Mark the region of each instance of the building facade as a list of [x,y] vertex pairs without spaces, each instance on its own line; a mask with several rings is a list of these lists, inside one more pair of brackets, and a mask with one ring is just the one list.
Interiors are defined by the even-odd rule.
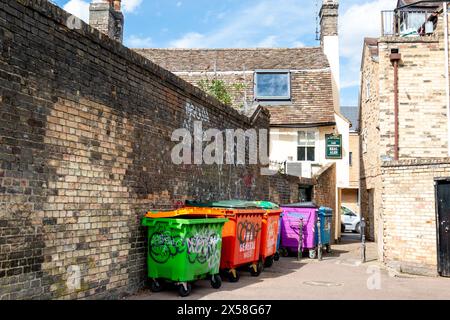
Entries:
[[[320,12],[321,34],[319,47],[295,48],[221,49],[158,49],[146,48],[133,50],[200,88],[202,83],[219,79],[225,83],[232,94],[232,106],[244,114],[259,106],[263,106],[269,110],[271,118],[270,125],[270,151],[271,169],[306,179],[313,179],[330,164],[336,164],[336,202],[332,207],[336,213],[340,206],[341,190],[349,187],[349,121],[339,113],[339,71],[338,0],[324,0]],[[313,197],[311,186],[300,186],[299,201],[311,201]],[[340,215],[336,214],[335,227],[340,225]],[[335,236],[340,238],[340,228],[336,227]]]
[[379,257],[389,266],[404,272],[435,275],[442,274],[441,262],[447,258],[439,244],[442,228],[446,226],[439,221],[440,202],[436,200],[439,181],[450,176],[448,136],[448,101],[448,58],[445,15],[441,4],[431,3],[414,6],[412,1],[397,2],[397,11],[382,11],[382,36],[378,38],[365,38],[361,69],[360,108],[361,158],[360,163],[361,211],[367,222],[367,236],[378,243]]

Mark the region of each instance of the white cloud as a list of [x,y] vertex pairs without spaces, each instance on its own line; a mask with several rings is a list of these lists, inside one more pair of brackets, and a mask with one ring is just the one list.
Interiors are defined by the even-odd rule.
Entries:
[[176,48],[200,48],[205,47],[205,36],[199,33],[193,32],[191,32],[186,34],[182,37],[176,40],[172,41],[171,40],[170,46]]
[[78,0],[70,0],[70,1],[66,3],[63,7],[63,9],[81,19],[87,23],[89,22],[89,3],[88,1]]
[[257,44],[257,47],[263,48],[267,48],[274,47],[277,45],[277,36],[272,35],[265,38]]
[[[303,36],[307,34],[314,34],[315,18],[313,5],[302,3],[304,1],[292,0],[261,0],[247,4],[236,11],[227,13],[228,18],[216,28],[205,33],[193,32],[189,32],[183,35],[179,38],[170,42],[168,46],[175,47],[184,47],[188,48],[203,47],[209,48],[238,47],[254,47],[271,45],[272,46],[280,44],[286,46],[297,41]],[[278,34],[277,38],[268,36],[268,34]]]
[[299,40],[292,42],[292,45],[291,46],[295,48],[301,48],[307,46],[301,41],[297,41]]
[[131,35],[131,36],[125,39],[125,44],[127,47],[134,48],[149,48],[154,46],[154,45],[151,38],[149,37],[140,37],[136,35]]
[[124,13],[132,13],[141,5],[142,1],[143,0],[122,0],[122,9]]
[[381,30],[381,10],[392,10],[395,5],[395,1],[391,0],[376,0],[359,4],[355,4],[351,6],[340,15],[339,22],[340,50],[342,70],[341,79],[341,88],[347,88],[359,85],[359,74],[361,59],[364,37],[376,37],[380,36]]
[[[89,3],[91,2],[95,3],[96,2],[103,2],[100,0],[91,0],[93,1],[85,0],[69,0],[63,7],[63,9],[79,18],[88,23],[89,21]],[[134,13],[141,4],[143,0],[122,0],[122,11],[125,13]]]

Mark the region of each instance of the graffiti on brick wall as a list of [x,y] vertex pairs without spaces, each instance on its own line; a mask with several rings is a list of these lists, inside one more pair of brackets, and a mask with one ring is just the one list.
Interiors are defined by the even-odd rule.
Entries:
[[183,122],[183,126],[184,128],[189,130],[189,131],[193,130],[193,127],[194,121],[209,122],[210,120],[209,114],[207,109],[201,106],[197,106],[190,102],[188,100],[185,105],[186,118]]

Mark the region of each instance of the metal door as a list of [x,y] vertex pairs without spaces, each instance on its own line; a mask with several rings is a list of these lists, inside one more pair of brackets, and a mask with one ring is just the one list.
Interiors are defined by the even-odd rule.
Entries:
[[436,181],[436,194],[437,236],[438,269],[439,274],[444,277],[450,277],[450,181],[446,180],[444,181]]

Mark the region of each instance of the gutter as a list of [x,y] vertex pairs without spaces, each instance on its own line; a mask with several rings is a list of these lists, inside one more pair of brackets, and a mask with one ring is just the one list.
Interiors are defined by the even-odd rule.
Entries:
[[399,99],[398,78],[398,74],[399,62],[401,59],[401,55],[398,51],[398,49],[391,49],[390,59],[394,68],[394,128],[395,141],[394,144],[394,160],[397,161],[399,160]]
[[270,127],[275,128],[307,128],[320,127],[335,126],[336,124],[336,122],[326,122],[328,123],[323,123],[299,124],[270,124]]

